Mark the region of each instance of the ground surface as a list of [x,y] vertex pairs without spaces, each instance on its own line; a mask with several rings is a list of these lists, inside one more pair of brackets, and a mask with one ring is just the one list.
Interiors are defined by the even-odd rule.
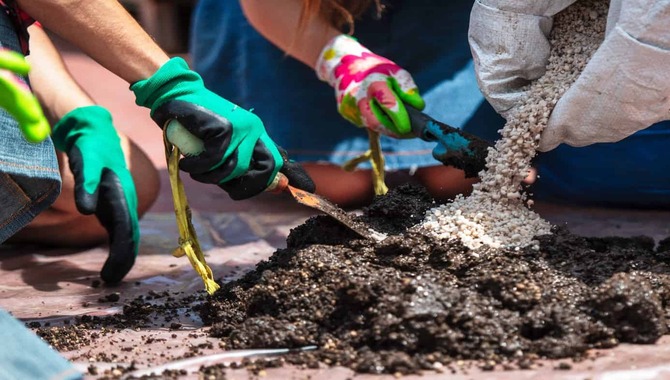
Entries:
[[[65,55],[68,65],[97,100],[111,109],[118,125],[132,137],[140,139],[161,171],[164,186],[159,200],[142,223],[143,234],[140,258],[124,284],[113,289],[97,285],[97,273],[106,255],[105,247],[83,250],[51,250],[29,247],[3,249],[0,256],[0,275],[3,279],[0,289],[0,306],[28,322],[57,325],[76,316],[119,314],[125,305],[142,294],[152,305],[174,304],[179,298],[202,294],[202,286],[185,259],[173,258],[170,254],[175,245],[177,235],[172,214],[160,134],[149,119],[147,112],[136,108],[126,85],[75,52]],[[218,277],[236,278],[278,248],[284,247],[289,230],[304,221],[312,213],[286,199],[269,196],[254,202],[232,202],[218,190],[185,179],[188,193],[199,195],[191,197],[195,223],[213,270]],[[93,338],[66,326],[61,350],[84,370],[93,369],[90,378],[98,378],[117,364],[127,368],[133,361],[137,370],[157,366],[185,357],[203,357],[224,352],[216,338],[208,337],[199,315],[188,310],[178,308],[178,313],[168,313],[136,329],[124,328],[122,319]],[[666,335],[653,345],[622,345],[598,354],[592,351],[589,359],[577,363],[567,360],[539,361],[529,370],[486,372],[466,361],[452,363],[460,369],[450,379],[487,378],[510,379],[531,378],[578,379],[669,378],[670,340]],[[573,231],[591,236],[633,236],[643,234],[659,240],[670,235],[670,212],[650,211],[582,209],[538,204],[537,209],[555,224],[567,223]],[[263,369],[260,376],[281,379],[346,379],[352,376],[352,371],[340,367],[332,369],[300,369],[289,367]],[[243,369],[225,369],[228,379],[241,379],[259,377]],[[360,375],[361,379],[392,378],[392,375]],[[408,379],[442,378],[430,372],[421,377],[410,375]],[[92,86],[105,81],[106,86]],[[243,353],[230,352],[240,358]]]

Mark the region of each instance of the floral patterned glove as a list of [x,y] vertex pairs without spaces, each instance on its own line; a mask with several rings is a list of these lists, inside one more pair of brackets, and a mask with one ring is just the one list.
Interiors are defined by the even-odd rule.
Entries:
[[410,122],[404,103],[420,110],[424,108],[425,104],[410,74],[393,62],[370,51],[348,35],[339,35],[331,40],[324,48],[316,65],[318,78],[330,84],[335,90],[339,113],[347,120],[360,127],[365,127],[379,133],[398,138],[412,137]]

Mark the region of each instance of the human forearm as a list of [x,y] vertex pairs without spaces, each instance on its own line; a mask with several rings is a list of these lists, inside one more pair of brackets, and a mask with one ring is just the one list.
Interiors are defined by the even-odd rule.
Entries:
[[31,53],[27,58],[32,68],[29,74],[33,90],[43,107],[46,115],[52,125],[69,112],[79,107],[94,105],[93,101],[75,81],[67,69],[60,55],[43,29],[38,26],[31,26],[29,29],[31,45]]
[[117,1],[111,0],[88,1],[84,0],[18,0],[19,5],[28,13],[43,24],[47,28],[78,47],[102,65],[128,82],[133,83],[150,76],[170,58],[137,23]]
[[299,32],[298,28],[302,7],[302,0],[273,1],[261,0],[241,0],[241,4],[245,14],[252,26],[271,42],[290,55],[311,67],[315,68],[319,55],[325,45],[334,37],[342,33],[324,19],[318,16],[310,17],[304,25],[304,29]]

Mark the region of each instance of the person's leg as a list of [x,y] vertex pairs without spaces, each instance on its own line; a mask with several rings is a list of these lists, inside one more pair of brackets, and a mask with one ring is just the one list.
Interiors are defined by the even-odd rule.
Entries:
[[[105,230],[94,215],[83,215],[77,210],[74,199],[74,178],[69,168],[68,161],[65,154],[58,152],[58,158],[62,180],[62,189],[60,195],[50,208],[41,213],[27,226],[7,241],[17,243],[32,243],[72,247],[84,247],[102,243],[106,241],[108,236]],[[160,182],[157,171],[151,161],[141,149],[124,135],[120,134],[122,145],[136,188],[138,200],[138,213],[140,217],[149,209],[158,196]]]
[[[469,195],[472,191],[472,185],[479,181],[479,177],[471,178],[465,178],[464,171],[448,166],[431,166],[418,169],[415,176],[418,180],[436,200],[443,201],[454,199],[458,194]],[[537,172],[535,168],[531,168],[526,178],[523,182],[524,187],[534,183],[537,177]]]
[[440,165],[420,168],[416,171],[415,176],[420,183],[425,187],[431,196],[438,200],[443,201],[453,199],[456,195],[463,194],[468,195],[472,190],[472,185],[478,181],[478,178],[466,178],[463,171],[453,167]]
[[317,194],[321,195],[343,208],[354,208],[369,204],[375,194],[372,185],[370,170],[357,170],[353,172],[348,172],[336,165],[331,164],[309,163],[304,163],[302,165],[315,182]]
[[[344,208],[354,208],[369,204],[374,195],[370,170],[357,170],[353,172],[346,172],[337,165],[307,163],[303,165],[316,184],[317,193]],[[472,185],[477,182],[478,178],[465,178],[463,171],[452,167],[442,166],[432,166],[418,169],[414,175],[417,181],[426,188],[430,195],[441,201],[452,199],[459,194],[469,194],[472,190]]]
[[614,144],[595,144],[583,147],[573,147],[563,144],[551,151],[538,154],[534,162],[538,170],[538,181],[531,189],[539,201],[604,207],[621,207],[665,209],[670,208],[670,160],[661,157],[667,157],[667,148],[670,143],[670,122],[666,121],[652,125]]

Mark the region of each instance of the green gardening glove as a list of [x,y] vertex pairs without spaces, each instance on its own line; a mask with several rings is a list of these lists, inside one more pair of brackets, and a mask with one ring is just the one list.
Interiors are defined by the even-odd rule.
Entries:
[[280,148],[270,139],[259,117],[210,91],[205,87],[201,77],[189,68],[182,58],[172,58],[148,79],[134,83],[131,87],[136,96],[136,103],[151,109],[152,117],[162,129],[173,119],[179,121],[188,132],[204,142],[204,151],[196,156],[185,157],[180,160],[180,169],[188,172],[194,180],[205,183],[216,184],[224,190],[235,200],[245,199],[257,195],[266,189],[280,171],[287,176],[292,185],[310,192],[314,191],[314,184],[301,166],[285,159],[280,152]]
[[114,283],[120,282],[133,266],[139,247],[138,201],[135,186],[120,144],[120,139],[112,123],[112,116],[105,108],[98,106],[89,106],[75,109],[64,116],[53,128],[52,137],[55,147],[67,154],[70,168],[75,178],[75,200],[78,210],[85,215],[94,214],[109,234],[110,248],[109,255],[101,271],[101,277],[105,282]]
[[29,65],[21,54],[10,50],[0,49],[0,108],[4,109],[17,120],[19,126],[25,137],[29,142],[38,143],[43,141],[50,134],[50,129],[49,124],[44,115],[36,97],[32,93],[29,87],[20,79],[16,75],[26,75],[30,69]]

